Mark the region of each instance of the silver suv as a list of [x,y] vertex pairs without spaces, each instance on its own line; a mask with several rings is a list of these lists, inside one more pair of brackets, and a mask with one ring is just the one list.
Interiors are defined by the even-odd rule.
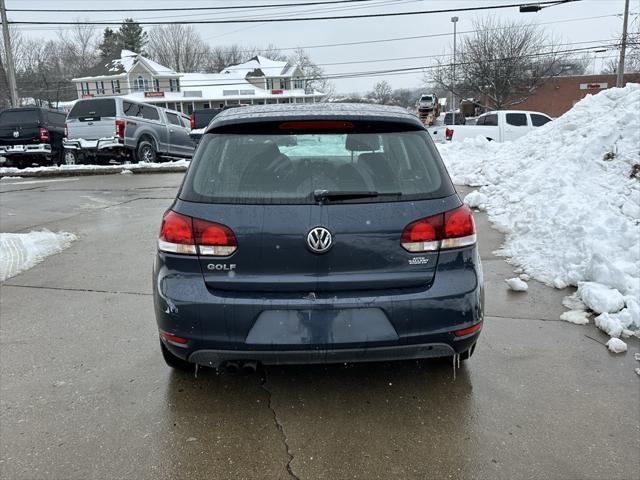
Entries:
[[106,163],[112,160],[126,160],[144,162],[154,162],[160,157],[191,157],[196,146],[190,136],[189,118],[182,113],[117,97],[82,100],[78,101],[69,113],[65,126],[64,155],[64,163],[71,164],[82,162]]

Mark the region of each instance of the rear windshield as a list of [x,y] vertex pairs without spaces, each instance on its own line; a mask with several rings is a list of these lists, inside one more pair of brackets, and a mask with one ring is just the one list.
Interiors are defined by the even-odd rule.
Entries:
[[187,201],[217,203],[284,203],[307,204],[316,202],[315,192],[324,190],[332,193],[349,192],[377,192],[377,196],[362,196],[331,201],[364,203],[369,202],[413,200],[445,197],[454,193],[453,187],[429,136],[424,130],[371,133],[320,132],[282,133],[256,133],[253,129],[251,133],[214,133],[205,135],[199,147],[180,194],[180,198]]
[[0,113],[0,124],[18,125],[22,124],[33,123],[38,123],[40,120],[40,115],[38,110],[8,110]]
[[90,100],[78,101],[74,106],[70,112],[68,118],[97,117],[116,117],[116,105],[114,99],[96,99],[94,100]]

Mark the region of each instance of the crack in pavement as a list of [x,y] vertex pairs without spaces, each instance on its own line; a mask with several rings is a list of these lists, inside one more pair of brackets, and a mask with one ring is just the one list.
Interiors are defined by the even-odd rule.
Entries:
[[126,200],[101,207],[91,208],[66,217],[59,218],[51,221],[33,225],[15,230],[8,233],[18,233],[45,226],[70,220],[83,215],[93,214],[92,213],[111,208],[117,207],[140,200],[172,200],[176,197],[137,197],[135,198]]
[[485,315],[485,319],[495,318],[498,319],[516,320],[521,321],[533,321],[552,322],[556,322],[569,323],[559,318],[555,319],[535,318],[514,317],[510,316],[492,315]]
[[142,296],[152,296],[152,293],[135,292],[123,291],[113,291],[96,289],[78,288],[58,287],[42,286],[28,285],[24,285],[8,283],[0,283],[0,287],[8,287],[27,288],[49,290],[63,291],[80,292],[98,293],[115,294],[120,294]]
[[293,470],[291,464],[294,458],[293,454],[291,452],[287,437],[283,425],[280,421],[272,403],[272,392],[266,387],[267,379],[267,374],[266,369],[262,367],[260,382],[260,386],[267,394],[268,399],[267,406],[271,412],[277,429],[282,437],[286,452],[289,458],[286,465],[286,469],[290,476],[294,480],[300,480]]

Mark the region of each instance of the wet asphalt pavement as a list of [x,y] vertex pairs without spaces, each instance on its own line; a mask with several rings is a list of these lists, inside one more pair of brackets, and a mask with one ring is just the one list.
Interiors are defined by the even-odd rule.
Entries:
[[237,376],[201,369],[196,377],[166,368],[160,354],[152,306],[150,274],[159,222],[181,180],[182,174],[120,175],[35,180],[0,180],[0,232],[18,232],[44,228],[74,232],[80,238],[70,248],[0,286],[0,479],[212,479],[216,478],[279,479],[405,478],[556,479],[640,479],[640,378],[634,371],[639,344],[631,339],[627,354],[613,356],[603,345],[608,338],[591,325],[583,327],[560,322],[561,298],[570,291],[557,291],[532,281],[528,293],[509,292],[503,280],[513,276],[513,267],[491,253],[500,245],[502,235],[489,227],[484,214],[476,214],[486,285],[486,319],[479,346],[471,360],[454,373],[451,364],[441,361],[301,367],[273,367],[249,376]]

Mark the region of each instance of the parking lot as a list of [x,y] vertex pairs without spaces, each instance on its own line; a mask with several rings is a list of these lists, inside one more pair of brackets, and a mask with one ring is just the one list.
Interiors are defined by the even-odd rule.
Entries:
[[630,339],[627,355],[613,356],[603,345],[609,338],[591,324],[583,327],[560,321],[561,300],[570,290],[554,290],[532,281],[526,294],[509,291],[503,280],[513,275],[513,268],[493,253],[503,236],[489,226],[484,213],[475,214],[486,283],[486,322],[474,357],[454,373],[451,363],[440,361],[293,367],[270,367],[248,376],[221,374],[201,368],[196,376],[169,370],[160,354],[151,298],[151,268],[161,214],[168,207],[182,178],[182,173],[29,179],[4,179],[0,182],[1,232],[21,232],[44,228],[76,233],[78,240],[68,249],[2,284],[0,296],[0,476],[7,479],[224,478],[482,478],[640,479],[640,422],[638,378],[633,354],[639,351],[637,339]]

